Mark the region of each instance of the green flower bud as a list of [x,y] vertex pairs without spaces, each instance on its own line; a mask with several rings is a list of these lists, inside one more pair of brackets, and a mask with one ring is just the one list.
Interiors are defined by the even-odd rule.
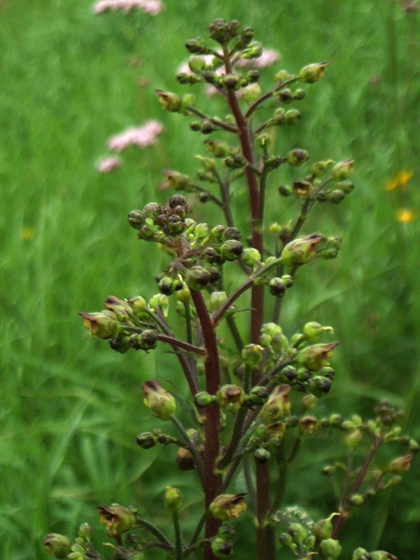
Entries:
[[252,83],[246,87],[243,91],[242,98],[247,103],[251,103],[254,101],[259,98],[262,92],[260,85],[257,83]]
[[160,293],[155,295],[150,299],[149,304],[150,307],[153,312],[156,312],[157,308],[159,307],[163,312],[165,316],[167,316],[169,303],[169,300],[167,296],[163,294]]
[[195,403],[198,408],[206,408],[211,405],[215,402],[215,396],[203,391],[196,393],[195,398],[194,396]]
[[165,421],[169,420],[171,415],[175,413],[176,409],[176,402],[174,397],[167,391],[162,386],[159,381],[153,379],[143,383],[142,388],[145,395],[144,400],[144,404],[151,410],[152,414]]
[[337,163],[332,169],[331,173],[333,181],[344,181],[349,177],[353,170],[354,159],[346,159],[341,162]]
[[262,54],[263,50],[261,44],[255,41],[250,43],[248,48],[243,50],[241,54],[241,59],[248,59],[259,58]]
[[288,88],[285,88],[280,91],[279,90],[276,94],[281,102],[288,104],[292,102],[294,98],[293,92]]
[[179,448],[176,458],[176,463],[178,467],[181,471],[189,471],[195,469],[195,462],[192,453],[188,449],[184,448]]
[[336,468],[336,466],[331,465],[327,465],[321,470],[322,474],[328,477],[332,477],[335,472]]
[[318,421],[316,417],[307,415],[309,416],[307,416],[302,417],[299,421],[299,426],[302,432],[311,434],[315,431],[318,426]]
[[181,109],[182,103],[182,98],[177,94],[170,92],[165,92],[161,90],[156,90],[156,93],[158,93],[159,101],[162,104],[163,108],[172,112],[177,112]]
[[238,259],[242,254],[243,250],[243,246],[241,242],[240,242],[235,239],[228,239],[220,248],[221,256],[225,259],[229,261],[234,261]]
[[191,71],[195,73],[200,73],[200,71],[204,69],[206,64],[205,59],[203,56],[191,56],[188,61],[188,65]]
[[260,405],[264,403],[267,399],[268,397],[268,391],[266,387],[262,386],[256,386],[254,387],[253,387],[250,393],[247,397],[247,402],[252,405]]
[[360,507],[364,504],[364,500],[365,501],[363,496],[359,494],[354,494],[350,499],[350,505],[354,507]]
[[358,446],[361,441],[363,437],[363,433],[360,429],[356,429],[348,434],[346,437],[346,441],[347,445],[351,448],[354,448]]
[[257,365],[262,361],[263,355],[263,347],[259,345],[255,344],[249,344],[244,347],[241,354],[243,361],[249,366],[253,367]]
[[375,551],[370,554],[371,558],[370,560],[398,560],[398,558],[391,554],[385,551]]
[[259,251],[257,249],[253,248],[246,248],[243,250],[242,257],[242,261],[248,266],[253,267],[261,264],[261,255]]
[[179,289],[176,293],[176,296],[178,300],[184,304],[188,304],[191,300],[191,294],[189,289],[187,285],[185,283],[180,291]]
[[188,176],[181,173],[177,171],[169,170],[163,170],[162,173],[166,176],[167,180],[167,186],[176,190],[183,190],[187,191],[191,190],[192,183],[192,179]]
[[256,136],[256,141],[259,146],[267,150],[271,147],[272,142],[272,138],[270,134],[265,133],[261,133]]
[[316,371],[325,366],[328,366],[328,359],[332,358],[335,347],[340,343],[337,341],[329,343],[312,345],[305,348],[300,351],[298,359],[299,363],[311,371]]
[[292,536],[286,533],[281,533],[279,537],[279,541],[282,545],[283,546],[287,548],[290,548],[293,542]]
[[54,557],[60,559],[67,558],[67,556],[70,552],[71,546],[72,543],[68,537],[60,534],[52,533],[45,536],[43,540],[43,543],[48,553]]
[[93,538],[93,530],[89,524],[88,523],[84,523],[79,526],[78,531],[78,537],[84,540],[85,541],[91,541]]
[[317,522],[312,526],[312,530],[314,535],[318,541],[329,539],[331,536],[333,528],[332,519],[336,516],[340,514],[334,512],[329,518],[321,520]]
[[222,494],[216,497],[210,505],[209,508],[211,513],[214,518],[223,521],[238,517],[243,512],[246,510],[246,503],[244,499],[245,494]]
[[217,392],[216,397],[218,404],[228,410],[233,412],[237,412],[241,406],[244,400],[244,390],[240,387],[236,385],[231,384],[222,386]]
[[171,295],[174,291],[173,280],[169,277],[163,277],[159,282],[159,291],[163,294],[167,295]]
[[196,155],[195,157],[200,161],[205,171],[210,172],[214,171],[216,167],[216,163],[214,159],[208,157],[204,157],[200,155]]
[[341,190],[339,189],[335,189],[333,190],[327,194],[327,197],[329,201],[335,204],[338,204],[342,202],[345,198],[345,193]]
[[272,337],[267,334],[261,334],[259,338],[259,342],[262,347],[265,348],[269,347],[271,345]]
[[365,556],[366,554],[367,556],[368,552],[367,550],[360,547],[354,551],[352,556],[352,560],[365,560],[366,557]]
[[257,464],[259,464],[263,465],[268,463],[270,459],[270,452],[267,450],[262,448],[258,448],[254,453],[254,459]]
[[283,275],[281,278],[281,280],[286,287],[287,288],[292,287],[294,282],[294,280],[293,276],[289,275]]
[[316,250],[316,244],[324,239],[316,233],[314,233],[305,237],[296,239],[287,244],[284,248],[281,256],[283,265],[284,264],[291,267],[307,263],[315,256]]
[[305,540],[307,536],[307,532],[306,528],[302,525],[298,523],[291,523],[288,529],[288,533],[292,538],[293,542],[297,544],[301,543]]
[[329,62],[325,61],[318,63],[313,63],[306,66],[300,71],[299,76],[300,81],[304,83],[313,83],[321,79],[324,75],[325,69],[329,64]]
[[306,94],[306,93],[303,89],[299,89],[299,88],[295,90],[294,95],[294,99],[297,100],[301,100],[305,98]]
[[215,157],[220,158],[225,157],[229,155],[230,151],[229,145],[225,142],[221,140],[215,139],[210,139],[212,140],[207,140],[203,143],[206,145],[208,151],[214,155]]
[[340,182],[336,182],[336,188],[339,189],[346,194],[350,194],[354,189],[355,187],[353,182],[351,181],[338,181]]
[[300,149],[294,149],[288,153],[287,158],[288,163],[293,166],[299,166],[305,163],[309,158],[309,154],[306,150]]
[[308,199],[311,194],[313,190],[313,187],[311,183],[307,181],[297,181],[293,183],[293,191],[296,197],[300,199]]
[[262,408],[259,413],[259,418],[262,420],[264,424],[269,424],[282,417],[290,411],[290,401],[288,394],[292,388],[288,385],[281,385],[276,387]]
[[137,436],[136,441],[139,446],[144,449],[149,449],[155,446],[156,444],[156,439],[152,432],[147,432],[143,433],[142,433]]
[[136,521],[136,516],[137,510],[134,506],[126,507],[117,504],[113,504],[109,507],[102,505],[96,506],[100,511],[99,515],[101,523],[107,527],[107,535],[113,538],[118,537],[122,534],[134,528]]
[[211,544],[211,549],[214,555],[219,558],[224,558],[230,555],[233,551],[233,543],[222,538],[216,537]]
[[283,283],[281,279],[282,278],[274,278],[272,279],[271,279],[268,285],[271,294],[277,297],[283,297],[286,291],[286,287]]
[[330,331],[332,335],[334,332],[332,327],[323,327],[320,323],[316,322],[310,322],[304,325],[303,333],[307,339],[314,340],[318,339],[324,331]]
[[86,329],[89,329],[91,335],[103,339],[107,339],[118,334],[120,327],[114,313],[107,310],[105,311],[90,313],[81,312],[77,313],[83,317],[83,324]]
[[227,296],[226,292],[213,292],[210,297],[209,301],[208,308],[210,312],[213,312],[220,308],[222,304],[226,301],[227,297]]
[[330,392],[331,388],[332,382],[329,378],[321,376],[316,376],[309,380],[309,387],[313,395],[318,398],[321,398]]
[[187,273],[185,280],[189,288],[195,290],[201,290],[205,288],[211,281],[211,273],[204,268],[200,266],[193,266]]
[[276,352],[280,352],[284,350],[289,347],[289,342],[286,336],[281,333],[276,333],[272,338],[271,344],[273,348]]
[[177,488],[172,486],[167,486],[165,491],[164,507],[173,512],[177,512],[182,508],[184,501],[181,491]]
[[412,460],[414,456],[413,453],[411,453],[404,456],[394,459],[389,466],[387,470],[392,473],[401,474],[409,470]]
[[332,160],[328,160],[326,161],[322,161],[314,163],[311,170],[312,171],[312,175],[316,177],[320,177],[324,176],[326,172],[328,167],[332,162]]
[[278,82],[284,82],[294,78],[294,76],[284,69],[282,69],[274,75],[274,80]]
[[295,125],[300,120],[301,116],[301,112],[297,109],[289,109],[285,114],[285,120],[286,124]]
[[143,211],[139,210],[132,210],[128,215],[128,221],[131,227],[132,227],[137,230],[142,226],[144,225],[146,218],[147,217]]
[[191,74],[186,72],[181,72],[183,73],[178,73],[176,77],[179,83],[184,85],[188,84],[192,85],[201,81],[201,77],[196,75]]
[[333,539],[329,538],[324,540],[320,543],[319,550],[320,557],[326,560],[335,560],[341,555],[342,548],[338,540]]

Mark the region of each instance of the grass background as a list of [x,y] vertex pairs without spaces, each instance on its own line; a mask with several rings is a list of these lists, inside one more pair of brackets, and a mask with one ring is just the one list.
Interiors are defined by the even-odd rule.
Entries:
[[[198,165],[193,158],[200,140],[181,117],[161,111],[154,89],[184,91],[175,80],[176,67],[186,58],[185,40],[205,33],[204,27],[216,17],[235,18],[253,26],[265,45],[282,51],[281,65],[294,72],[311,61],[330,60],[325,80],[310,88],[300,107],[305,116],[300,125],[275,139],[280,152],[296,145],[309,149],[313,160],[356,158],[355,191],[344,204],[310,220],[306,230],[343,235],[345,243],[337,261],[317,263],[299,279],[299,289],[291,296],[283,317],[285,332],[292,332],[299,322],[310,319],[333,325],[341,343],[334,362],[338,375],[326,408],[347,414],[370,410],[377,399],[386,398],[407,411],[406,425],[413,437],[420,438],[419,392],[419,219],[405,224],[396,221],[396,210],[404,206],[420,214],[418,144],[420,77],[419,13],[405,11],[396,0],[339,2],[332,0],[306,1],[171,0],[163,13],[153,18],[144,14],[94,16],[88,0],[1,0],[0,5],[0,163],[1,231],[0,321],[2,390],[0,394],[0,551],[7,560],[45,559],[41,538],[50,531],[73,534],[82,520],[97,526],[97,503],[135,503],[160,523],[168,523],[161,511],[162,489],[169,483],[183,487],[190,512],[200,498],[188,475],[173,471],[171,453],[141,452],[135,445],[135,435],[153,425],[143,406],[140,385],[145,378],[180,379],[173,358],[164,353],[118,355],[86,335],[76,312],[98,310],[108,293],[125,297],[140,293],[148,297],[156,291],[153,277],[165,259],[146,244],[139,245],[126,222],[127,212],[152,200],[164,201],[167,195],[156,190],[162,169],[173,168],[192,174]],[[349,523],[343,538],[348,558],[353,546],[388,549],[402,560],[411,559],[419,547],[420,505],[418,498],[419,465],[417,460],[399,488],[385,494]],[[285,503],[300,502],[318,517],[335,508],[332,490],[318,472],[334,451],[330,440],[298,459]],[[94,165],[105,153],[108,136],[153,117],[164,122],[166,130],[159,144],[140,152],[133,148],[124,153],[124,166],[111,175],[98,175]],[[297,204],[279,199],[274,183],[269,204],[271,220],[285,223]],[[401,169],[415,172],[406,188],[385,192],[385,182]],[[221,217],[208,206],[196,209],[201,219],[218,224]],[[239,552],[247,550],[247,517],[240,527]],[[217,100],[202,100],[214,112],[224,110]],[[236,197],[240,208],[246,197],[240,189]],[[275,71],[265,71],[267,85]],[[291,176],[276,175],[279,184]],[[239,224],[247,217],[236,213]],[[97,530],[99,544],[104,535]]]

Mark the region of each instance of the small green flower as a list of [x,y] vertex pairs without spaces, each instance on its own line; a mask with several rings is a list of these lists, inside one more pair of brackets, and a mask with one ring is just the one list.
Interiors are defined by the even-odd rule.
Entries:
[[145,405],[151,410],[152,414],[165,421],[169,420],[171,415],[176,411],[176,402],[174,397],[167,391],[162,386],[159,381],[153,379],[143,383],[142,388],[145,394],[144,401]]

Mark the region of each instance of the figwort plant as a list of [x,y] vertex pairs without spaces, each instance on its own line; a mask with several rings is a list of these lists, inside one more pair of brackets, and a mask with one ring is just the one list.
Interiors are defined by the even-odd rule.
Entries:
[[[122,353],[132,350],[152,351],[159,344],[169,345],[178,361],[191,395],[187,404],[162,385],[163,380],[151,379],[143,382],[144,402],[160,423],[173,423],[178,433],[176,438],[158,427],[137,436],[137,443],[144,451],[157,445],[177,447],[176,466],[201,484],[203,509],[190,535],[182,527],[183,496],[177,487],[167,486],[163,504],[173,518],[174,539],[165,534],[151,520],[140,517],[135,507],[116,504],[98,506],[100,520],[106,527],[115,560],[152,558],[158,548],[178,560],[203,557],[207,560],[232,555],[235,530],[232,521],[249,508],[255,516],[256,550],[249,550],[249,559],[268,560],[285,557],[335,559],[341,554],[340,534],[348,517],[380,491],[398,483],[420,447],[414,440],[402,435],[398,422],[403,414],[385,402],[379,403],[372,418],[366,421],[356,414],[345,420],[339,413],[321,419],[311,413],[318,400],[330,392],[335,371],[328,365],[338,341],[320,341],[333,330],[314,321],[289,337],[283,332],[280,319],[282,306],[289,290],[299,290],[298,277],[314,258],[335,259],[340,249],[342,239],[302,230],[311,211],[340,203],[352,192],[352,159],[336,162],[329,159],[308,164],[309,153],[300,147],[281,154],[273,152],[271,128],[297,125],[302,113],[292,106],[305,97],[305,91],[324,76],[328,62],[311,63],[294,76],[284,69],[276,73],[272,90],[261,92],[258,69],[243,63],[260,57],[263,51],[251,28],[217,19],[209,27],[212,44],[199,37],[186,42],[189,70],[178,74],[180,84],[210,83],[224,98],[230,114],[222,118],[208,115],[197,105],[195,95],[156,91],[165,110],[195,119],[189,125],[197,134],[214,135],[203,142],[208,153],[200,157],[199,182],[177,170],[164,170],[168,186],[177,191],[164,206],[153,201],[129,213],[128,221],[141,241],[152,243],[167,255],[167,266],[157,277],[159,292],[150,298],[144,294],[124,299],[109,295],[103,311],[79,314],[92,335],[108,341],[113,350]],[[282,507],[288,466],[302,449],[302,443],[320,430],[335,430],[344,437],[348,450],[348,463],[337,462],[325,467],[324,474],[341,484],[341,501],[327,519],[313,520],[299,507]],[[280,197],[295,197],[300,203],[299,215],[286,227],[265,223],[266,186],[285,165],[303,170],[301,179],[279,188]],[[45,536],[44,543],[51,556],[73,560],[103,558],[92,543],[92,528],[83,523],[74,542],[59,533]],[[247,186],[249,197],[249,231],[239,231],[235,224],[231,193],[241,181]],[[223,224],[197,223],[191,216],[193,198],[216,204],[223,216]],[[382,560],[396,558],[391,553],[357,548],[351,560]],[[389,443],[394,457],[375,464],[377,452]],[[233,266],[237,268],[236,288],[229,290],[225,281]],[[269,101],[270,117],[261,123],[256,110]],[[175,333],[170,308],[182,317],[180,333]],[[237,324],[237,312],[249,316],[249,329]],[[186,419],[180,419],[179,411],[189,407],[192,414]]]

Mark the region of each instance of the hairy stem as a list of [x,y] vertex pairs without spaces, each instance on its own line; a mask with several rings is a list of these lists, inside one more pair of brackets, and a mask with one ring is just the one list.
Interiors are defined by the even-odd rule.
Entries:
[[173,511],[172,514],[174,527],[175,539],[175,556],[176,560],[182,560],[183,556],[183,548],[181,532],[178,513],[177,511]]
[[160,542],[165,544],[172,548],[173,548],[173,546],[170,542],[158,528],[148,521],[137,516],[136,519],[136,525],[144,529],[155,536]]

